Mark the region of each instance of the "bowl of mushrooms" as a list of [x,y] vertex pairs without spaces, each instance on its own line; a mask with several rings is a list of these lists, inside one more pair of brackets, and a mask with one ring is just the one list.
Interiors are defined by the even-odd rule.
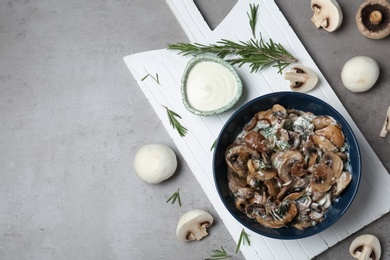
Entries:
[[359,147],[353,131],[343,116],[327,103],[308,94],[293,92],[276,92],[256,98],[240,107],[225,123],[214,146],[213,169],[216,188],[222,201],[232,216],[245,227],[261,235],[278,239],[297,239],[314,235],[326,229],[336,222],[349,208],[357,192],[361,177],[361,161]]

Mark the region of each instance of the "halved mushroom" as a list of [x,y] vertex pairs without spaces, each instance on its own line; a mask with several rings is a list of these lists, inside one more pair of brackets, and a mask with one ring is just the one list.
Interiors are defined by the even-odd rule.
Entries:
[[390,4],[385,0],[368,0],[360,6],[356,14],[355,18],[359,31],[365,36],[372,39],[382,39],[390,34]]
[[340,148],[344,145],[345,139],[344,135],[339,125],[333,124],[331,124],[326,127],[316,131],[315,132],[316,135],[323,136],[330,140],[332,144],[333,144],[337,147]]
[[316,85],[318,81],[318,76],[313,71],[308,68],[304,66],[300,65],[296,64],[298,65],[293,65],[290,71],[284,74],[284,78],[289,81],[290,81],[290,86],[291,90],[304,93],[309,91],[313,89]]
[[208,235],[207,229],[213,222],[213,217],[207,212],[203,210],[197,210],[193,210],[189,211],[183,215],[179,220],[177,225],[176,234],[179,240],[184,241],[188,241],[199,240]]
[[379,260],[381,256],[381,246],[379,241],[377,237],[374,236],[369,234],[365,234],[358,237],[354,239],[350,246],[349,251],[352,256],[357,259],[364,259]]
[[388,108],[384,124],[381,131],[380,136],[380,137],[385,138],[388,132],[390,132],[390,105],[389,108]]
[[327,32],[332,32],[336,30],[341,25],[343,18],[343,14],[341,8],[336,0],[311,0],[311,7],[314,13],[311,20],[317,28],[323,27]]

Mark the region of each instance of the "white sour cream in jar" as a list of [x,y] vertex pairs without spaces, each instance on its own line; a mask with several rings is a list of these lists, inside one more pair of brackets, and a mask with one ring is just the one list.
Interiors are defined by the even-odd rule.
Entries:
[[238,86],[236,78],[230,70],[224,66],[218,63],[210,61],[203,61],[196,64],[189,73],[186,84],[187,100],[192,107],[200,111],[212,111],[223,107],[230,103],[235,97],[238,90]]

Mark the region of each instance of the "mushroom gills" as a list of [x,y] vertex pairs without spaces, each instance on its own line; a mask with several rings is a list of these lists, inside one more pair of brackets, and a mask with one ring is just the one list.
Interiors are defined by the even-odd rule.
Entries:
[[349,251],[352,256],[357,259],[362,260],[379,260],[381,256],[381,246],[379,241],[377,237],[373,235],[369,234],[365,234],[358,237],[354,239],[350,246]]

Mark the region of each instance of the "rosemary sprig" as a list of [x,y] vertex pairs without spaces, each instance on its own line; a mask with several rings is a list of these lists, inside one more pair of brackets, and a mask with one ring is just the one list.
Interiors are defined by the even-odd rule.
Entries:
[[171,197],[166,201],[166,203],[171,202],[171,204],[174,204],[176,201],[177,200],[180,207],[181,207],[181,202],[179,190],[181,189],[178,189],[177,191],[173,193]]
[[143,81],[147,78],[150,77],[159,85],[161,85],[160,83],[158,74],[156,72],[156,75],[154,76],[149,73],[140,80]]
[[249,235],[244,231],[246,230],[242,229],[239,239],[236,249],[235,253],[237,254],[241,246],[242,243],[244,245],[247,244],[250,246],[251,244],[249,237]]
[[290,64],[299,61],[293,56],[280,44],[276,43],[271,39],[265,43],[261,36],[260,40],[251,39],[246,42],[242,41],[238,43],[229,40],[223,39],[214,44],[206,45],[198,43],[185,43],[169,44],[167,48],[169,50],[178,50],[180,54],[187,55],[191,54],[193,55],[209,53],[214,54],[223,59],[230,55],[234,55],[235,57],[225,59],[233,65],[238,64],[239,67],[246,63],[250,64],[251,72],[256,72],[272,64],[273,66],[278,68],[278,73],[282,73],[283,69],[287,67]]
[[177,130],[180,136],[183,137],[185,136],[188,130],[179,122],[177,118],[180,118],[181,120],[181,116],[176,113],[168,108],[169,107],[163,106],[166,109],[170,124],[171,124],[173,128]]
[[222,246],[221,245],[221,250],[217,249],[218,250],[212,250],[213,254],[213,255],[210,256],[212,257],[205,259],[208,260],[217,260],[231,258],[231,255],[228,254]]
[[259,6],[260,5],[250,4],[250,13],[247,12],[248,17],[249,19],[249,23],[252,33],[253,37],[256,38],[256,34],[255,32],[257,17],[257,13]]

